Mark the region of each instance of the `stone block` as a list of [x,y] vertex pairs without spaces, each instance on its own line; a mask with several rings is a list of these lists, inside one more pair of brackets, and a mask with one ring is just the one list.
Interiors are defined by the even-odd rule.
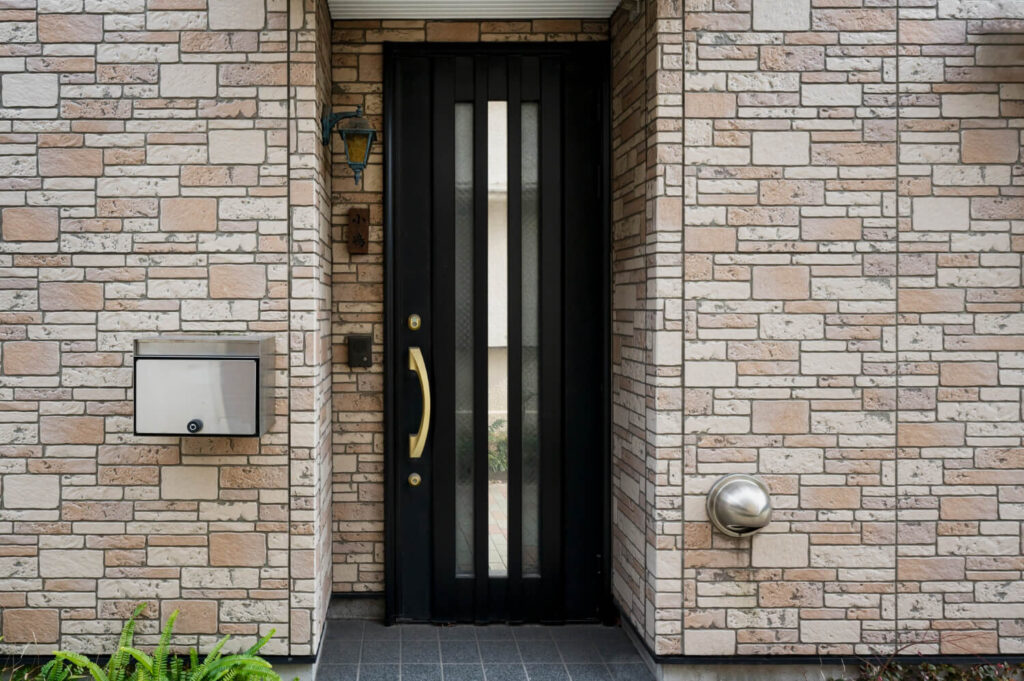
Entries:
[[214,634],[218,632],[218,607],[216,601],[198,600],[166,600],[161,602],[161,621],[166,622],[172,612],[179,611],[174,628],[175,634]]
[[784,166],[799,165],[807,165],[810,161],[810,133],[800,131],[785,131],[783,132],[754,132],[752,142],[752,159],[754,164],[761,165],[780,165]]
[[862,105],[862,86],[858,84],[822,84],[803,84],[801,90],[801,101],[804,106],[821,106],[825,107],[858,106]]
[[2,617],[3,623],[2,631],[4,643],[56,643],[59,638],[59,618],[57,609],[12,609],[3,609]]
[[58,213],[56,208],[32,207],[7,207],[0,212],[0,227],[4,241],[51,241],[56,239],[58,235]]
[[1016,163],[1020,155],[1020,131],[1016,129],[997,130],[983,129],[970,129],[963,131],[961,141],[961,158],[964,163],[979,164],[1009,164]]
[[4,107],[53,107],[57,105],[59,88],[58,78],[57,74],[41,73],[14,73],[3,75],[0,79],[0,101]]
[[726,118],[736,116],[736,95],[731,93],[711,92],[692,92],[685,95],[684,102],[685,114],[687,119],[702,118]]
[[89,416],[64,416],[48,415],[39,417],[39,437],[42,444],[62,445],[77,444],[102,444],[105,438],[103,417]]
[[103,175],[103,153],[101,149],[81,148],[41,148],[38,152],[39,174],[45,177],[98,177]]
[[861,221],[857,218],[802,218],[801,223],[801,235],[804,240],[817,241],[857,241],[861,239],[862,232]]
[[39,285],[39,309],[46,310],[90,311],[102,310],[104,306],[103,284],[88,282],[44,282]]
[[858,509],[861,505],[861,493],[859,487],[832,487],[802,486],[800,490],[801,507],[807,509]]
[[836,620],[805,620],[800,621],[800,633],[801,641],[808,643],[859,643],[861,639],[860,629],[861,625],[860,621]]
[[103,16],[99,14],[60,14],[40,13],[37,19],[37,28],[39,41],[45,43],[94,43],[101,42],[103,38]]
[[940,499],[940,519],[945,520],[964,520],[973,521],[998,519],[998,499],[993,496],[945,496]]
[[175,232],[196,231],[215,231],[217,227],[217,199],[211,198],[180,197],[160,199],[160,226],[162,230]]
[[265,13],[265,0],[209,0],[208,7],[209,28],[213,30],[260,30],[264,28],[266,20]]
[[41,549],[39,553],[39,573],[42,578],[98,578],[104,576],[104,552],[100,550],[66,549]]
[[266,267],[262,265],[211,265],[209,272],[209,285],[210,297],[219,299],[262,298],[267,294],[267,284]]
[[969,229],[970,223],[970,199],[963,197],[915,197],[912,204],[912,222],[914,231],[956,231]]
[[267,557],[266,535],[257,533],[210,533],[210,562],[211,566],[240,567],[259,567],[265,565]]
[[998,117],[1000,112],[999,103],[999,96],[995,94],[942,94],[941,99],[941,113],[944,118],[977,118]]
[[811,5],[810,0],[753,0],[753,27],[755,31],[807,31],[811,26]]
[[54,475],[29,474],[25,475],[7,475],[3,477],[0,499],[4,508],[11,509],[40,509],[57,508],[60,504],[60,489],[59,476]]
[[162,466],[161,475],[161,498],[165,500],[186,499],[216,499],[218,495],[218,477],[216,468],[208,466],[178,466]]
[[757,433],[790,434],[801,434],[809,432],[809,402],[801,400],[755,400],[752,404],[752,432]]
[[755,266],[753,270],[753,298],[771,300],[804,300],[810,297],[810,271],[808,266]]
[[735,655],[736,631],[725,629],[714,630],[710,629],[686,629],[683,634],[683,643],[686,654],[695,656],[704,655],[726,656]]
[[8,375],[49,375],[56,374],[60,367],[60,357],[59,346],[58,342],[40,341],[8,341],[2,345],[3,374]]
[[217,96],[217,66],[213,64],[164,64],[160,66],[160,76],[159,87],[161,97],[172,98],[208,98]]
[[246,164],[253,163],[257,164],[265,162],[266,156],[266,142],[264,130],[214,130],[209,133],[209,153],[210,163],[217,164],[231,164],[235,163]]
[[809,541],[807,534],[782,534],[760,533],[752,537],[751,562],[752,567],[803,567],[808,565],[808,551]]

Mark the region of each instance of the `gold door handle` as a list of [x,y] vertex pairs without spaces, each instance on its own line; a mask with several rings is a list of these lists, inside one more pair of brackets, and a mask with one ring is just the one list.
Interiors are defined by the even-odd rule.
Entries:
[[414,435],[409,435],[409,454],[412,459],[420,458],[424,449],[429,429],[431,410],[430,383],[422,353],[420,347],[409,347],[409,370],[414,371],[418,377],[422,394],[423,406],[418,432]]

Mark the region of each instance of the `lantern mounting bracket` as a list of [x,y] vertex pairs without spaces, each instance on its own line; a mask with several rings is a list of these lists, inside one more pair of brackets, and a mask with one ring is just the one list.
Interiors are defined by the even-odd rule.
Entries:
[[[321,121],[322,142],[325,146],[329,144],[331,131],[337,126],[339,135],[344,143],[344,151],[348,165],[353,170],[355,183],[359,183],[361,175],[369,160],[371,150],[376,133],[369,121],[363,115],[362,106],[358,106],[354,112],[328,112],[323,114]],[[343,124],[339,125],[342,121],[348,121]]]
[[322,143],[325,145],[329,144],[331,131],[338,122],[344,119],[363,116],[362,106],[358,106],[355,112],[335,112],[324,114],[322,121]]

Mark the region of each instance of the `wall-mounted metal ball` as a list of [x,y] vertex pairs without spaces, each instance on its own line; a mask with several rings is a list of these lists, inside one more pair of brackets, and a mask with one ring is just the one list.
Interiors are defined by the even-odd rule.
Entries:
[[712,487],[708,495],[706,505],[708,515],[715,527],[726,535],[740,537],[755,533],[770,523],[772,510],[771,501],[767,486],[760,480],[747,474],[730,474],[719,479]]

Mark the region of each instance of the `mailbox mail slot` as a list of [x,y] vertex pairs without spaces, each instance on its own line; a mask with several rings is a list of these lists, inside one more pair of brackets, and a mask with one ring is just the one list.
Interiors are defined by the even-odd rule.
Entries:
[[134,365],[135,431],[137,435],[208,436],[259,436],[268,430],[272,419],[271,358],[273,340],[269,337],[221,337],[183,336],[136,340]]

